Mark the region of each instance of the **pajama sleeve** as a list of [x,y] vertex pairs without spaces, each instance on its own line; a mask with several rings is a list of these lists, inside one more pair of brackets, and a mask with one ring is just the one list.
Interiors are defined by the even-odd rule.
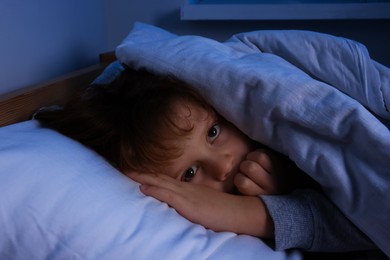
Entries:
[[302,189],[286,195],[262,195],[261,197],[266,205],[274,222],[275,230],[275,249],[280,250],[296,248],[314,252],[340,252],[368,250],[378,249],[374,244],[327,199],[320,193],[314,190],[306,189]]

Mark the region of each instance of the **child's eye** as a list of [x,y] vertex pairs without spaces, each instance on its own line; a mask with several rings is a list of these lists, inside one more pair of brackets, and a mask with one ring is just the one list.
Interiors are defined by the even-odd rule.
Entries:
[[186,170],[183,175],[182,180],[182,181],[186,182],[190,182],[192,180],[196,173],[198,169],[198,167],[196,166],[192,166],[192,167]]
[[212,142],[219,136],[220,132],[220,125],[218,124],[213,125],[208,131],[207,136],[207,137],[210,142]]

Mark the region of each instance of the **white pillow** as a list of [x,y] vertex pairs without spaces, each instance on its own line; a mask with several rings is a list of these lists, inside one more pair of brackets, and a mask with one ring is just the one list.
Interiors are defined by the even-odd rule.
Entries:
[[300,259],[300,254],[296,252],[275,252],[259,239],[230,233],[216,233],[205,229],[201,226],[193,224],[180,216],[172,208],[140,193],[137,184],[118,172],[95,153],[78,143],[51,130],[39,127],[38,123],[34,120],[0,128],[0,259],[156,259],[233,259]]

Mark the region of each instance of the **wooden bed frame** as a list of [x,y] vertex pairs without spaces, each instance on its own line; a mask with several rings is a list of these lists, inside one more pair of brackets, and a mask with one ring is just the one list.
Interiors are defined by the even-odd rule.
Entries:
[[102,72],[107,65],[116,60],[114,52],[108,52],[99,55],[99,64],[94,65],[43,83],[26,87],[16,91],[0,96],[0,126],[4,126],[15,123],[31,119],[32,115],[41,107],[49,105],[62,105],[67,102],[67,101],[74,92],[87,86]]

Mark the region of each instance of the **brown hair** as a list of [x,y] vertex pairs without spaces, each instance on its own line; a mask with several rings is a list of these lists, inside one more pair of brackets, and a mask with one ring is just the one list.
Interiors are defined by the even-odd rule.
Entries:
[[126,69],[111,83],[107,85],[92,85],[77,95],[62,109],[50,111],[46,110],[37,113],[35,118],[39,120],[43,126],[51,128],[91,148],[108,160],[112,165],[123,172],[132,170],[145,172],[155,171],[164,163],[179,156],[181,152],[180,147],[176,146],[171,141],[180,136],[185,136],[192,131],[192,126],[180,127],[175,122],[174,104],[178,101],[190,102],[203,108],[210,113],[215,114],[213,109],[198,92],[188,85],[172,77],[152,74],[146,71],[137,71],[130,69]]

